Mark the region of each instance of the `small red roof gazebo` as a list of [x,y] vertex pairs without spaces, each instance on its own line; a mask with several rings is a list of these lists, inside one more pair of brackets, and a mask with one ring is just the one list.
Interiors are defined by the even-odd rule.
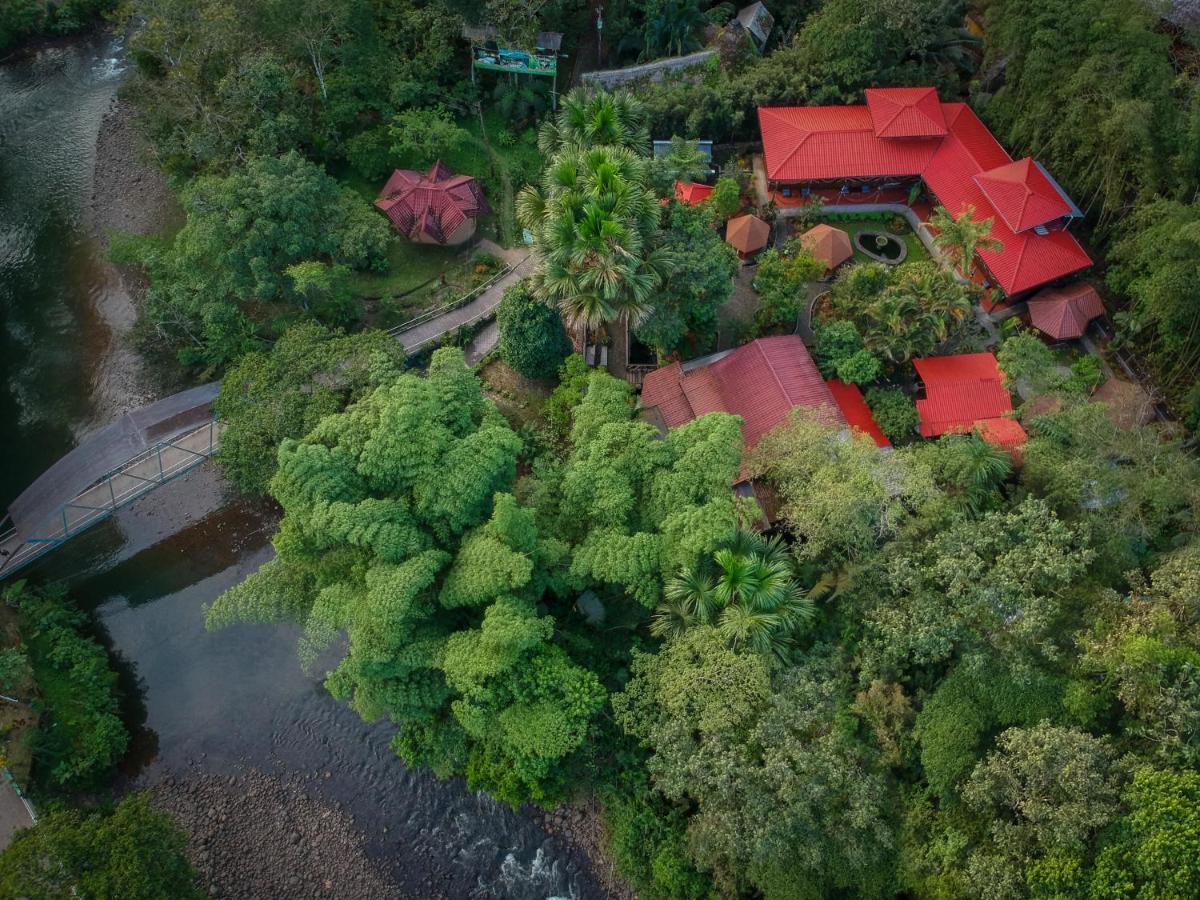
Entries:
[[699,183],[676,181],[674,185],[674,198],[684,204],[694,206],[698,205],[712,194],[713,187]]
[[771,230],[769,225],[763,220],[752,214],[748,214],[729,219],[726,229],[726,241],[743,257],[754,253],[763,248],[769,240]]
[[469,239],[474,233],[478,216],[488,214],[491,210],[477,181],[472,176],[456,176],[438,160],[426,174],[410,170],[395,170],[375,202],[376,207],[385,213],[398,230],[415,242],[448,245],[459,244]]
[[1057,340],[1067,340],[1081,337],[1092,320],[1104,315],[1104,306],[1101,298],[1093,286],[1084,282],[1077,282],[1065,287],[1042,290],[1029,300],[1028,307],[1031,324],[1046,335]]
[[853,256],[853,248],[848,234],[843,230],[821,223],[800,235],[799,242],[815,259],[825,265],[827,272],[834,269]]

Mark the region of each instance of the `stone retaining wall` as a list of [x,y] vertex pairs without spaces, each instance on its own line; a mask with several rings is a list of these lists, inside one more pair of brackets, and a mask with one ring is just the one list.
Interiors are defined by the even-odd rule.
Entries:
[[598,84],[609,89],[638,81],[647,80],[655,82],[660,81],[666,73],[683,71],[705,63],[718,55],[715,50],[709,49],[684,56],[667,58],[625,68],[583,73],[582,80],[588,84]]

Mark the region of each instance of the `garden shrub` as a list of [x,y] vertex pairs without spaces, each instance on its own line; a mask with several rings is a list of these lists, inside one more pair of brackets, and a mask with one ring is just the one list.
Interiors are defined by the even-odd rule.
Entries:
[[523,280],[505,291],[497,313],[497,320],[500,331],[500,353],[506,363],[526,378],[539,379],[551,377],[571,350],[571,343],[563,324],[559,310],[535,297]]
[[822,325],[815,329],[813,348],[813,355],[823,377],[830,378],[835,375],[838,363],[858,353],[864,346],[863,340],[854,324],[846,320],[836,320]]
[[590,371],[581,354],[572,354],[566,358],[558,372],[560,383],[552,392],[544,407],[544,414],[555,437],[564,442],[570,434],[572,422],[572,411],[581,402],[587,387]]
[[35,773],[47,786],[59,789],[77,789],[90,787],[104,781],[124,753],[130,737],[119,715],[118,675],[110,668],[106,649],[83,632],[88,617],[67,603],[63,595],[37,592],[17,581],[3,592],[4,601],[17,607],[22,616],[21,632],[39,694],[34,703],[41,716],[34,746]]
[[919,424],[919,419],[914,402],[901,390],[894,388],[870,388],[865,395],[865,399],[878,426],[890,440],[895,441],[910,438]]
[[838,361],[836,365],[836,374],[840,380],[849,384],[862,385],[872,382],[879,378],[882,370],[881,362],[869,350],[863,349]]

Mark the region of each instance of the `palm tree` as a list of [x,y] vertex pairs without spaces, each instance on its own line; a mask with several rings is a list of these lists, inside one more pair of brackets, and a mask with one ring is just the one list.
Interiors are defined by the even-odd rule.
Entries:
[[1012,459],[1004,450],[989,443],[976,434],[964,436],[948,436],[941,441],[953,449],[946,461],[946,470],[954,484],[962,490],[966,505],[973,512],[980,512],[987,500],[1009,475],[1012,467]]
[[642,155],[648,154],[650,148],[649,121],[644,107],[629,91],[619,90],[614,92],[598,91],[581,87],[572,90],[562,98],[557,113],[544,122],[539,132],[538,145],[543,157],[550,158],[564,149],[586,149],[598,147],[622,147]]
[[559,305],[568,324],[585,332],[622,318],[636,324],[650,313],[655,292],[674,267],[674,258],[659,245],[658,203],[646,186],[646,161],[624,146],[603,146],[587,149],[570,146],[558,152],[545,172],[541,187],[526,186],[517,197],[517,220],[533,234],[540,262],[532,277],[534,288],[542,297]]
[[668,55],[682,55],[701,46],[695,36],[705,25],[706,17],[692,0],[670,0],[661,6],[657,16],[647,22],[645,28],[645,45],[643,56],[653,58],[663,51]]
[[934,238],[935,244],[949,256],[952,261],[958,264],[964,278],[971,279],[976,252],[981,249],[1003,251],[1003,244],[999,241],[989,237],[992,226],[992,219],[978,221],[974,220],[975,207],[968,203],[956,218],[942,205],[935,209],[929,223],[937,232]]
[[813,603],[795,581],[790,555],[779,539],[768,541],[740,531],[727,546],[714,552],[715,578],[689,568],[684,570],[666,584],[665,599],[652,618],[651,633],[669,639],[698,624],[714,626],[732,648],[750,650],[787,662],[800,628],[813,618]]

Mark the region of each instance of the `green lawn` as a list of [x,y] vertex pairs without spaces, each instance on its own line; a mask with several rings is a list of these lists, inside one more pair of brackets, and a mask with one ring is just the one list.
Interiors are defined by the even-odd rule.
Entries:
[[[886,227],[893,217],[889,215],[875,215],[865,214],[840,221],[835,213],[835,217],[823,217],[822,221],[847,232],[853,241],[855,236],[864,231],[878,231],[891,234]],[[909,249],[905,262],[929,260],[930,256],[921,242],[909,228],[904,234],[895,236],[903,240]],[[854,259],[855,263],[865,263],[874,261],[855,246]],[[849,217],[853,214],[841,214]]]
[[351,290],[365,299],[391,298],[403,301],[406,295],[416,291],[445,272],[449,278],[451,272],[464,264],[466,251],[461,247],[445,247],[415,243],[398,234],[389,251],[389,271],[383,274],[371,273],[355,273],[351,279]]

